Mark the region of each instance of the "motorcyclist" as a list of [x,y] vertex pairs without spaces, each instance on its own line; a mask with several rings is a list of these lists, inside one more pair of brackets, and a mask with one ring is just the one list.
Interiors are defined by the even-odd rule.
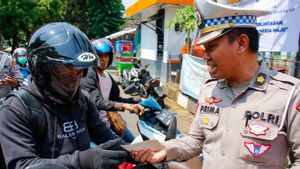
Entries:
[[16,48],[13,53],[13,57],[16,61],[16,65],[21,73],[22,73],[24,79],[26,79],[29,74],[30,74],[29,69],[27,63],[27,50],[25,48],[21,47],[20,48]]
[[[80,80],[86,73],[88,68],[97,62],[94,49],[85,34],[72,25],[64,22],[57,22],[45,25],[38,29],[32,36],[29,42],[28,49],[28,61],[33,80],[30,85],[23,88],[28,95],[34,96],[42,108],[37,123],[43,120],[44,124],[39,127],[39,130],[42,135],[41,139],[36,139],[36,134],[34,128],[35,124],[30,123],[32,114],[27,113],[25,109],[37,109],[23,106],[21,100],[13,96],[6,99],[0,109],[0,141],[7,169],[19,169],[31,165],[41,163],[51,163],[61,165],[70,168],[80,168],[105,169],[116,168],[129,154],[121,150],[120,144],[120,140],[105,124],[99,117],[98,112],[88,93],[80,89]],[[94,148],[90,148],[90,140],[100,145]]]
[[[144,107],[136,103],[141,101],[141,97],[125,98],[120,97],[120,91],[116,82],[106,70],[111,64],[113,60],[113,54],[114,48],[110,41],[106,39],[100,39],[92,41],[92,43],[97,53],[99,59],[97,65],[98,66],[90,67],[86,77],[82,79],[81,84],[82,88],[90,93],[91,93],[92,99],[95,103],[97,107],[100,111],[100,115],[107,119],[107,111],[123,111],[125,110],[132,111],[136,114],[144,111]],[[123,132],[123,139],[127,142],[132,142],[134,138],[133,134],[127,129]],[[110,124],[107,120],[107,126],[110,126]]]

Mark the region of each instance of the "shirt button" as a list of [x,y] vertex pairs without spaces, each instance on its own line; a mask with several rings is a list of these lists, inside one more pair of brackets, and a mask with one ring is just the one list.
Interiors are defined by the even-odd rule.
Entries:
[[226,151],[222,150],[221,155],[223,158],[225,156],[225,152]]

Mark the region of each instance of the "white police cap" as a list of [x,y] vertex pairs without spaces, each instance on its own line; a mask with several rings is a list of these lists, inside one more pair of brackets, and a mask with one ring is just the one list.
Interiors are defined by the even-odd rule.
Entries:
[[[230,30],[232,30],[228,28],[242,27],[247,28],[256,28],[256,17],[266,15],[271,11],[265,10],[251,9],[247,8],[235,7],[227,5],[219,4],[210,0],[194,0],[195,11],[198,19],[197,24],[201,32],[200,37],[198,44],[203,44],[215,39],[226,33]],[[227,31],[223,31],[226,29]]]

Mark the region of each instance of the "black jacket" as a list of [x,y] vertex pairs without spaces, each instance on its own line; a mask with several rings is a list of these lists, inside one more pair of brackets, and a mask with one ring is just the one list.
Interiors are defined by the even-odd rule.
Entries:
[[86,76],[81,81],[81,88],[85,90],[89,93],[90,93],[92,99],[96,105],[99,111],[100,110],[112,111],[116,110],[115,108],[115,104],[116,102],[127,103],[135,103],[135,101],[131,98],[124,98],[120,97],[120,91],[117,84],[113,78],[109,75],[112,80],[112,87],[110,92],[109,101],[104,100],[99,86],[99,81],[97,73],[95,69],[95,68],[90,67]]
[[[40,128],[44,134],[43,139],[40,144],[34,139],[34,135],[30,118],[19,99],[15,97],[10,97],[5,101],[0,109],[0,140],[7,166],[8,169],[19,169],[35,163],[51,163],[60,164],[68,167],[69,168],[93,168],[91,151],[90,146],[90,140],[98,144],[99,144],[118,137],[110,129],[106,127],[104,122],[99,119],[98,111],[89,97],[88,93],[83,91],[78,92],[73,102],[67,105],[54,104],[43,94],[39,90],[34,84],[31,84],[24,89],[35,96],[42,105],[46,125]],[[55,150],[53,158],[51,157],[53,153],[53,146]],[[42,147],[39,149],[35,148],[37,147]]]

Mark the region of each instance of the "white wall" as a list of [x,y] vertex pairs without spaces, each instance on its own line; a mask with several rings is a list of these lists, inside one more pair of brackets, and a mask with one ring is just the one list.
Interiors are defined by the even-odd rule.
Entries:
[[[157,41],[157,36],[155,31],[155,27],[151,25],[154,24],[155,26],[155,21],[153,21],[146,23],[146,24],[154,29],[154,30],[151,29],[143,24],[142,23],[141,32],[141,58],[144,59],[155,61],[156,59]],[[146,20],[151,16],[156,13],[157,13],[158,7],[154,6],[153,7],[145,9],[142,13],[142,21]]]
[[[178,56],[180,55],[181,51],[181,49],[185,43],[186,33],[182,32],[175,32],[175,27],[168,29],[165,27],[164,36],[164,48],[165,52],[164,53],[164,62],[167,62],[168,59],[179,59]],[[168,5],[166,6],[165,7],[165,25],[166,25],[175,17],[176,11],[178,8],[178,6],[172,5]]]

